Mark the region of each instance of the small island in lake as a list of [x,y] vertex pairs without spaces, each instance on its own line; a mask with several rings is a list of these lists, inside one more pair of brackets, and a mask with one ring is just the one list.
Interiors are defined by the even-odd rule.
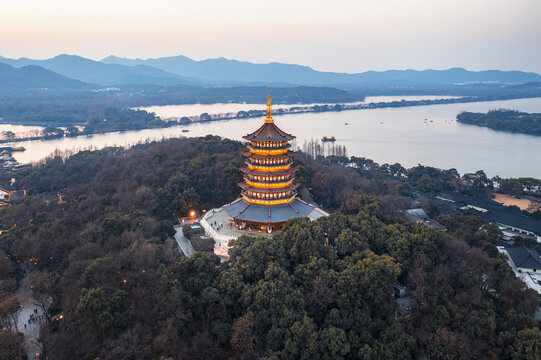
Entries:
[[457,121],[460,123],[487,127],[495,130],[541,136],[541,113],[528,113],[505,109],[498,110],[492,110],[485,114],[483,113],[462,112],[457,117]]

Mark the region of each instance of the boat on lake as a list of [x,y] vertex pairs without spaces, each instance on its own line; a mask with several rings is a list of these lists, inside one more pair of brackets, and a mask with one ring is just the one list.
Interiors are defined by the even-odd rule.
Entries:
[[323,143],[324,142],[332,142],[336,141],[336,138],[333,136],[329,137],[325,136],[321,139]]
[[183,129],[182,132],[189,132],[189,130],[187,129]]

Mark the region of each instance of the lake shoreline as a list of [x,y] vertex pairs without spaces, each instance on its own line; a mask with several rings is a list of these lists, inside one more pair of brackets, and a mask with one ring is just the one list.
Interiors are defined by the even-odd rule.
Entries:
[[[525,97],[496,97],[492,98],[470,97],[446,98],[427,100],[406,100],[386,102],[354,103],[343,103],[306,106],[299,105],[284,109],[275,109],[272,115],[277,116],[299,114],[336,112],[358,110],[412,107],[424,106],[481,102],[535,98],[537,96],[529,96]],[[254,118],[265,116],[265,110],[243,110],[232,116],[232,113],[202,114],[198,116],[184,117],[167,117],[163,118],[159,117],[163,122],[163,126],[157,126],[118,130],[113,128],[111,131],[103,131],[88,133],[82,133],[79,135],[69,136],[75,138],[85,136],[113,133],[119,133],[133,131],[152,129],[163,129],[171,127],[216,121],[223,121],[239,119]],[[40,136],[36,137],[9,139],[0,139],[0,144],[5,144],[28,141],[45,141],[58,139],[62,137],[50,136]],[[30,124],[3,122],[0,119],[0,124],[7,125],[40,126],[34,123]],[[86,124],[77,124],[83,126]]]
[[[361,111],[340,111],[329,113],[284,114],[274,118],[282,129],[297,136],[293,146],[303,149],[303,143],[327,136],[335,136],[337,145],[345,146],[348,154],[368,158],[382,164],[399,163],[408,168],[421,164],[443,169],[455,168],[461,173],[471,173],[483,168],[489,176],[541,178],[541,149],[539,137],[519,134],[510,134],[458,123],[455,117],[462,111],[485,112],[491,109],[504,108],[535,112],[541,112],[541,97],[512,100],[402,107],[372,108]],[[36,163],[53,154],[74,154],[80,151],[100,149],[106,147],[130,147],[140,142],[153,141],[170,138],[216,135],[225,138],[241,141],[244,134],[260,125],[261,117],[215,121],[198,122],[166,128],[113,132],[83,136],[21,142],[16,143],[25,147],[27,151],[13,154],[15,160],[22,164]],[[219,112],[220,106],[205,109]]]

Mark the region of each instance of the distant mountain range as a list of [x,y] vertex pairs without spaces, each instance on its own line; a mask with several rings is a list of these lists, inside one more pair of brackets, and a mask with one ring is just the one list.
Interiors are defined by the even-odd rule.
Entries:
[[111,85],[128,84],[143,84],[164,85],[187,84],[203,84],[191,78],[167,72],[163,70],[145,65],[126,66],[115,64],[108,64],[73,55],[59,55],[53,58],[44,60],[37,60],[25,58],[15,59],[11,59],[0,57],[0,63],[8,64],[14,67],[21,67],[29,65],[35,65],[73,79],[89,83],[98,84],[105,86]]
[[73,55],[59,55],[51,59],[37,60],[27,58],[11,59],[0,57],[0,62],[18,68],[33,65],[56,73],[64,77],[100,86],[137,85],[170,86],[176,85],[211,86],[268,85],[279,86],[323,86],[347,89],[371,89],[400,88],[409,89],[452,88],[483,84],[501,84],[510,85],[541,81],[541,75],[532,72],[491,70],[483,71],[470,71],[460,68],[454,68],[446,70],[404,70],[370,71],[354,74],[326,72],[317,71],[307,66],[278,63],[258,64],[222,58],[197,61],[181,55],[177,56],[152,59],[132,59],[110,56],[100,61],[96,61]]
[[462,68],[453,68],[446,70],[425,70],[421,71],[411,70],[370,71],[353,74],[316,71],[307,66],[278,63],[258,64],[221,58],[198,61],[181,55],[147,60],[122,58],[111,56],[104,58],[101,62],[109,64],[118,64],[128,66],[146,65],[179,75],[190,76],[210,81],[220,81],[275,82],[302,85],[348,87],[362,87],[367,88],[392,86],[397,87],[419,87],[448,85],[465,85],[479,83],[517,84],[537,81],[541,81],[541,75],[532,72],[491,70],[483,71],[469,71]]

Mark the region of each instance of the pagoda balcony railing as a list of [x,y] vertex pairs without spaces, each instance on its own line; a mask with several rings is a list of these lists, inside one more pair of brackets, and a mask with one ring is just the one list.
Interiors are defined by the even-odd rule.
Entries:
[[266,162],[258,161],[250,158],[248,159],[247,159],[251,165],[256,166],[286,166],[290,164],[290,159],[284,158],[285,159],[280,159],[281,161]]
[[253,144],[249,143],[248,142],[247,147],[248,149],[265,151],[274,152],[278,152],[281,150],[285,150],[291,148],[291,144],[288,143],[287,145],[279,147],[256,147],[251,145]]
[[285,179],[277,180],[271,180],[266,178],[268,177],[264,177],[267,179],[262,180],[253,178],[249,178],[249,175],[244,175],[243,179],[246,181],[254,183],[271,184],[287,183],[295,179],[293,175],[286,176],[286,178]]
[[253,163],[248,160],[245,161],[245,164],[254,167],[263,168],[278,169],[287,167],[293,164],[293,160],[291,158],[288,162],[281,164],[259,164]]
[[259,201],[277,201],[291,199],[297,196],[297,192],[295,191],[294,191],[288,195],[280,197],[259,198],[251,196],[247,194],[247,191],[241,191],[241,195],[246,198],[250,200]]

